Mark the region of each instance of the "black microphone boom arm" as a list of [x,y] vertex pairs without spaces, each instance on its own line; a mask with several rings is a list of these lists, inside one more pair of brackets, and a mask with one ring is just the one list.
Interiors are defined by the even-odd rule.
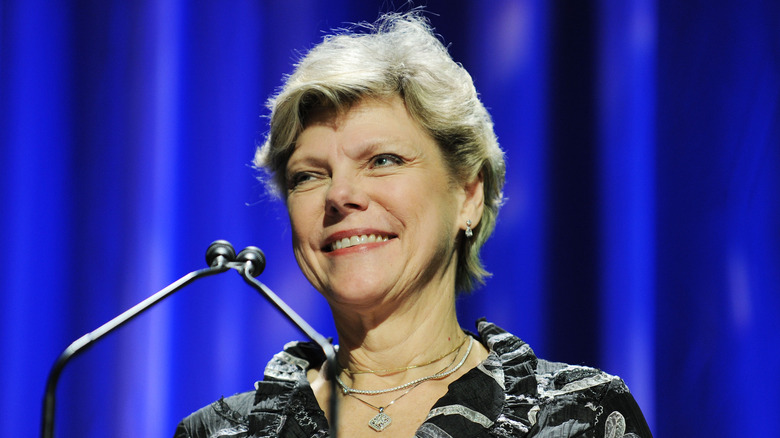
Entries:
[[74,357],[85,350],[107,334],[122,326],[160,301],[198,279],[235,269],[239,271],[247,282],[260,292],[265,297],[306,335],[322,348],[327,358],[328,377],[333,385],[330,400],[331,421],[330,425],[332,438],[336,438],[337,434],[336,423],[338,415],[338,397],[335,376],[340,372],[333,345],[317,332],[276,295],[254,278],[264,270],[265,259],[261,251],[255,247],[248,247],[236,257],[233,247],[229,242],[219,240],[212,243],[207,250],[206,257],[208,268],[193,271],[104,324],[95,330],[81,337],[69,345],[59,356],[50,370],[46,384],[43,406],[41,429],[41,438],[53,438],[54,430],[56,387],[61,373],[67,363]]

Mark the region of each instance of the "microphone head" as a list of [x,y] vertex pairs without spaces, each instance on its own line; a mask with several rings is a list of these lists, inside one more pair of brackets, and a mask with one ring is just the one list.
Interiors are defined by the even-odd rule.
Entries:
[[263,271],[266,264],[266,260],[263,252],[258,248],[254,246],[249,246],[242,250],[237,256],[237,260],[243,264],[251,261],[249,274],[254,277],[258,277]]
[[208,266],[214,267],[221,263],[225,263],[233,261],[236,259],[235,251],[232,245],[226,240],[217,240],[212,242],[208,248],[206,254],[206,261]]

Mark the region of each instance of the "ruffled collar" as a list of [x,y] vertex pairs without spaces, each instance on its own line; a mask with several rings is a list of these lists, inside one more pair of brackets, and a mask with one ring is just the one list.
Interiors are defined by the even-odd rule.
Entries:
[[[529,345],[494,324],[482,319],[477,322],[478,338],[489,351],[489,355],[483,362],[451,384],[447,393],[433,407],[417,434],[427,436],[426,432],[438,429],[454,436],[487,436],[489,430],[510,436],[524,436],[533,427],[538,396],[535,372],[538,360]],[[287,345],[284,350],[274,356],[265,369],[265,380],[256,383],[256,400],[249,419],[252,436],[278,436],[284,427],[287,436],[327,436],[327,422],[308,383],[306,374],[309,369],[320,367],[326,358],[314,343],[295,342]]]

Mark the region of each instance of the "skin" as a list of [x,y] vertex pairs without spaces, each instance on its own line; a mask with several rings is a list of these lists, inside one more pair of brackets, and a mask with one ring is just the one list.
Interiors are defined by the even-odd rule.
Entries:
[[[287,206],[293,233],[293,251],[304,274],[329,302],[340,340],[339,361],[348,369],[391,369],[425,363],[455,348],[466,337],[457,321],[454,296],[457,255],[455,243],[470,218],[473,228],[478,224],[484,203],[481,177],[460,185],[451,179],[438,145],[409,115],[400,97],[362,100],[342,116],[324,110],[312,115],[299,137],[286,169],[288,183]],[[481,362],[488,354],[476,341],[465,365],[449,378],[424,383],[387,409],[394,423],[382,433],[388,436],[412,436],[436,400],[446,393],[447,385]],[[386,375],[367,374],[341,375],[347,385],[362,389],[383,389],[435,373],[465,354],[465,348],[432,365]],[[343,398],[343,412],[355,412],[340,419],[344,436],[375,436],[365,423],[377,412],[352,397]],[[308,376],[321,407],[326,410],[329,391],[322,370],[312,370]],[[371,234],[388,238],[333,251],[332,242],[345,237]],[[362,397],[371,403],[382,407],[402,393]]]

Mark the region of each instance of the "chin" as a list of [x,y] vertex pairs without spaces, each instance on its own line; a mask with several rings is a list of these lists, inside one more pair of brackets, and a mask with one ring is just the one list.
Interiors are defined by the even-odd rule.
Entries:
[[355,310],[362,309],[368,309],[381,303],[388,294],[389,288],[380,288],[375,284],[371,284],[364,282],[359,282],[361,283],[335,289],[329,289],[324,295],[329,302],[340,307],[351,307]]

